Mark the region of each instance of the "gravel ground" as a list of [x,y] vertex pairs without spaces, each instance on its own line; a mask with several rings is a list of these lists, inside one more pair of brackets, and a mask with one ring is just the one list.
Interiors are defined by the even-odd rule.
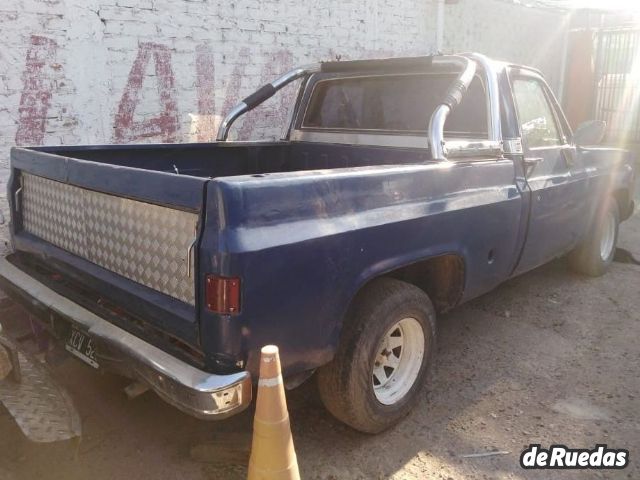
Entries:
[[[303,479],[432,479],[640,478],[640,266],[616,262],[606,276],[594,280],[570,273],[563,261],[557,261],[511,281],[440,319],[439,352],[435,374],[429,389],[414,412],[398,426],[378,436],[364,436],[338,423],[321,407],[312,381],[288,394],[293,432]],[[229,438],[229,449],[239,434],[251,432],[251,410],[221,423],[201,423],[171,408],[150,392],[128,401],[123,392],[127,380],[108,374],[100,375],[72,359],[55,368],[56,377],[68,388],[81,413],[85,433],[80,443],[34,444],[25,439],[5,411],[0,410],[0,479],[109,479],[113,478],[162,479],[244,479],[247,471],[243,465],[215,464],[217,455],[190,454],[192,447],[205,445],[214,438]],[[519,454],[529,443],[552,444],[591,448],[600,443],[630,450],[631,465],[620,471],[527,471],[519,467]],[[640,257],[640,214],[621,226],[620,245]],[[461,455],[495,450],[510,452],[505,455],[481,458],[465,458]],[[17,309],[9,309],[4,315],[21,315]]]

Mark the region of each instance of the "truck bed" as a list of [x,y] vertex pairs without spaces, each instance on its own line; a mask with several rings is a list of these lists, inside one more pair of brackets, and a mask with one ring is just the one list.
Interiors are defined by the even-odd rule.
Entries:
[[[234,220],[261,219],[302,207],[289,197],[269,193],[274,202],[254,204],[254,192],[262,196],[262,184],[271,192],[270,186],[287,178],[291,194],[299,200],[312,193],[309,184],[294,172],[307,172],[304,177],[312,176],[314,196],[330,193],[335,180],[327,169],[424,163],[429,160],[429,150],[323,144],[278,142],[270,143],[47,147],[15,148],[12,152],[11,199],[14,213],[13,236],[17,256],[12,257],[20,266],[66,295],[142,337],[155,339],[157,345],[197,365],[219,371],[220,365],[205,353],[239,350],[239,341],[201,331],[204,316],[210,315],[200,309],[204,273],[211,270],[211,261],[227,258],[218,254],[226,237],[220,226],[219,209],[233,209]],[[316,202],[309,196],[307,210],[296,215],[315,215]],[[207,327],[218,331],[225,330],[224,325],[214,325],[220,320],[206,318]],[[349,177],[361,175],[361,169],[350,170]],[[62,273],[65,282],[51,282]],[[250,236],[258,244],[262,237]],[[238,201],[245,205],[237,211]],[[219,181],[230,181],[225,187]]]
[[244,143],[235,142],[232,144],[220,143],[158,144],[58,147],[37,147],[30,150],[59,156],[105,164],[175,174],[209,178],[322,169],[355,167],[391,164],[410,164],[430,160],[430,155],[427,149],[328,144],[324,143],[274,142],[264,143],[248,142]]

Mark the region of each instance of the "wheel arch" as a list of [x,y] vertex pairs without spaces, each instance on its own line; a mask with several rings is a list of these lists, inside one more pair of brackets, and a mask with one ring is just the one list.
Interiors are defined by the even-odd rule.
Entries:
[[348,304],[351,305],[360,292],[374,281],[385,277],[397,279],[416,286],[425,292],[432,301],[437,312],[445,312],[456,306],[460,301],[464,291],[466,276],[466,263],[463,255],[456,252],[441,253],[394,265],[369,274],[363,278]]
[[400,262],[388,262],[377,268],[371,268],[362,274],[342,313],[338,318],[334,326],[331,343],[331,358],[338,347],[346,319],[355,301],[362,292],[375,281],[382,278],[393,278],[414,285],[424,291],[430,298],[437,313],[447,312],[460,303],[465,289],[467,274],[465,256],[457,251],[445,250],[434,254]]

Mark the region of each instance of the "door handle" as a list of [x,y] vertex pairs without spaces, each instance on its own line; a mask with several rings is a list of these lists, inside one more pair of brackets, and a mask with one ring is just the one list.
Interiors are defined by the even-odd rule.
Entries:
[[542,162],[545,159],[542,157],[525,157],[524,160],[525,167],[532,167]]

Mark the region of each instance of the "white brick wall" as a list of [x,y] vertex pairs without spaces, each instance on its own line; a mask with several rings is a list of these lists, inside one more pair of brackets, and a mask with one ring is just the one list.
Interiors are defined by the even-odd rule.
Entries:
[[478,51],[494,58],[533,66],[543,71],[552,88],[559,94],[562,60],[567,31],[570,25],[570,16],[557,11],[536,9],[508,3],[503,0],[461,0],[446,7],[445,22],[444,48],[445,52],[458,51]]
[[[344,58],[372,57],[378,54],[431,53],[433,44],[433,27],[426,12],[431,8],[430,2],[418,0],[332,1],[266,0],[0,0],[0,168],[7,166],[8,148],[15,144],[59,144],[206,140],[214,134],[221,115],[260,84],[292,66],[340,56]],[[273,127],[274,120],[284,119],[286,102],[275,99],[237,126],[234,134],[245,138],[279,133],[281,126]]]
[[[17,0],[0,0],[0,171],[7,166],[9,147],[16,144],[61,144],[207,140],[213,136],[222,115],[241,98],[261,84],[292,66],[340,56],[344,59],[392,55],[432,53],[435,49],[436,7],[434,0]],[[525,9],[494,0],[462,0],[446,6],[445,51],[472,50],[540,66],[556,79],[559,71],[559,49],[550,35],[562,24],[560,16]],[[252,113],[233,130],[235,138],[260,138],[279,134],[289,100],[276,97]],[[540,42],[549,49],[540,52],[536,47]]]

